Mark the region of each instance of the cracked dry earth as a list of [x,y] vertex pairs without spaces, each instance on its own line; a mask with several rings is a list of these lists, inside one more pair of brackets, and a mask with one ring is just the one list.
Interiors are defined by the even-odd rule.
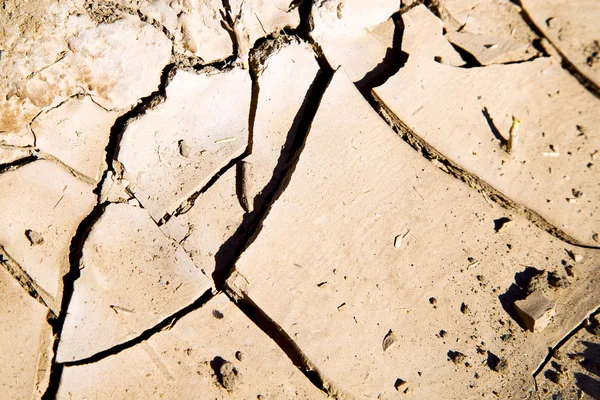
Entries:
[[7,0],[0,10],[0,399],[574,399],[600,399],[600,24],[600,3],[596,0],[402,0]]

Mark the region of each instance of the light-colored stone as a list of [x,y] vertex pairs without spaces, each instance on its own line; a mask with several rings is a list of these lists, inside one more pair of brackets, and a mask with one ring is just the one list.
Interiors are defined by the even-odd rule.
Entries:
[[57,108],[41,114],[33,121],[32,126],[36,139],[36,147],[54,156],[73,169],[97,182],[99,181],[106,167],[106,154],[105,149],[108,143],[111,128],[114,124],[118,114],[114,112],[108,112],[93,102],[90,97],[84,96],[80,98],[72,98]]
[[[31,277],[45,292],[41,294],[45,301],[57,314],[61,303],[63,283],[63,277],[70,269],[69,257],[71,241],[81,221],[87,216],[94,206],[96,198],[92,191],[92,187],[77,179],[62,167],[49,161],[39,160],[0,175],[0,226],[0,243],[6,251]],[[38,244],[31,243],[26,233],[30,229],[44,240]]]
[[251,80],[247,73],[239,68],[227,72],[199,75],[179,70],[166,90],[167,100],[128,125],[121,142],[118,159],[125,167],[124,178],[130,182],[129,188],[157,222],[167,213],[175,211],[183,201],[209,181],[214,174],[236,157],[243,153],[248,143],[248,119],[251,95]]
[[543,33],[575,67],[598,87],[600,87],[600,25],[597,20],[600,13],[600,2],[593,0],[575,0],[567,2],[556,0],[543,1],[539,0],[521,0],[523,7],[535,24]]
[[249,211],[259,207],[262,203],[261,194],[272,179],[278,180],[281,176],[284,166],[281,161],[286,159],[289,154],[294,138],[292,132],[298,128],[300,111],[319,69],[314,54],[306,44],[294,42],[271,54],[265,61],[258,75],[258,84],[260,88],[256,116],[254,124],[252,151],[250,155],[244,159],[244,165],[242,169],[243,189]]
[[547,299],[542,293],[536,291],[532,293],[524,300],[516,301],[514,305],[517,312],[528,329],[533,332],[542,330],[548,326],[556,312],[554,303]]
[[233,54],[233,47],[230,33],[222,26],[225,22],[223,19],[224,11],[221,0],[170,1],[164,0],[152,0],[143,2],[140,6],[140,11],[160,23],[174,36],[175,50],[182,54],[201,57],[206,64],[224,59]]
[[196,200],[192,208],[186,212],[171,218],[161,227],[162,231],[182,246],[190,256],[195,264],[205,275],[211,279],[216,265],[216,257],[219,253],[219,261],[223,264],[225,260],[233,262],[227,259],[233,257],[233,254],[223,254],[220,249],[227,243],[232,249],[239,239],[234,244],[231,240],[243,221],[244,213],[236,192],[236,169],[232,168],[224,174],[204,193]]
[[[558,314],[554,323],[533,339],[513,323],[498,298],[509,288],[523,265],[558,265],[563,257],[566,245],[517,216],[497,235],[494,230],[494,220],[505,215],[501,208],[491,208],[482,195],[437,168],[414,151],[386,125],[361,96],[342,70],[338,70],[326,91],[288,185],[271,208],[258,235],[236,263],[236,272],[227,283],[229,291],[249,297],[288,334],[325,376],[359,398],[397,397],[394,384],[399,377],[410,383],[410,398],[434,398],[445,392],[447,398],[474,398],[488,395],[492,390],[517,397],[532,384],[531,374],[553,345],[574,327],[600,301],[600,293],[591,289],[600,281],[599,253],[592,250],[580,250],[596,261],[582,265],[588,280],[574,282],[560,293],[557,306],[570,312]],[[477,345],[484,347],[510,360],[507,380],[485,365],[486,356],[476,352]],[[448,350],[464,353],[468,357],[470,368],[447,361]],[[382,352],[382,339],[391,329],[398,341],[397,347]],[[399,252],[389,240],[410,229]],[[514,339],[508,344],[499,338],[510,329]],[[469,304],[470,314],[461,314],[459,303]],[[438,299],[434,309],[428,300],[432,297]]]
[[210,289],[210,282],[193,263],[181,248],[165,237],[143,209],[123,204],[112,204],[107,206],[103,214],[93,226],[85,242],[81,262],[80,277],[76,280],[63,329],[57,355],[58,362],[78,360],[86,358],[134,338],[176,312],[190,304]]
[[[326,398],[292,363],[282,350],[221,293],[199,309],[185,316],[169,329],[155,334],[145,342],[94,363],[64,368],[57,399],[106,398],[147,398],[178,399],[194,397],[216,399],[256,399],[258,395],[268,399],[317,399]],[[241,378],[233,390],[229,391],[224,388],[214,372],[225,361],[231,362],[240,373]],[[243,361],[236,360],[235,354],[240,351],[244,354]]]
[[48,383],[52,344],[52,334],[50,326],[46,321],[48,309],[29,296],[0,264],[0,338],[0,392],[3,398],[10,399],[28,399],[41,398]]
[[[600,149],[600,115],[597,111],[600,101],[590,94],[552,58],[541,58],[531,62],[466,69],[444,66],[420,54],[430,52],[430,43],[438,43],[439,37],[423,38],[423,31],[418,24],[407,24],[404,38],[409,56],[407,64],[384,84],[374,90],[379,99],[403,123],[430,146],[464,170],[478,177],[516,203],[522,204],[540,215],[550,223],[583,244],[594,245],[591,234],[600,230],[600,214],[597,200],[600,196],[598,169],[593,166],[594,153]],[[513,116],[521,120],[518,145],[509,155],[503,146],[508,139]],[[404,15],[408,20],[416,8]],[[488,122],[486,111],[493,122]]]

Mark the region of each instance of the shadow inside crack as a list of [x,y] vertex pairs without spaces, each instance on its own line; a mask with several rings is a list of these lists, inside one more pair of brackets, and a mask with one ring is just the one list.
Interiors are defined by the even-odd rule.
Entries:
[[244,215],[242,223],[235,232],[219,249],[215,255],[215,270],[212,275],[213,280],[217,289],[221,290],[226,280],[234,268],[233,264],[241,254],[252,242],[260,230],[261,223],[274,203],[287,185],[290,176],[293,172],[297,159],[303,148],[309,130],[316,113],[322,97],[333,76],[333,70],[321,68],[318,72],[306,95],[303,103],[295,117],[270,180],[258,196],[254,200],[252,211]]
[[370,92],[373,88],[378,87],[386,83],[388,79],[396,74],[407,62],[409,55],[401,50],[405,26],[399,11],[390,17],[393,21],[395,26],[391,47],[387,49],[383,60],[372,70],[366,73],[365,76],[354,84],[363,95]]

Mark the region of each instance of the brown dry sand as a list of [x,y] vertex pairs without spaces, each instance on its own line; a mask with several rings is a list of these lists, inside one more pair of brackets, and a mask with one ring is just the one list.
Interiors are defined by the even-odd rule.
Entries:
[[502,399],[600,399],[600,23],[598,0],[158,0],[6,0],[0,12],[0,399]]

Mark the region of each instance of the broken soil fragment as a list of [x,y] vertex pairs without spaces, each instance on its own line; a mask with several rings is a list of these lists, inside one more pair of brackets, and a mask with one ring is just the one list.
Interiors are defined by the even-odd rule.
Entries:
[[33,230],[28,229],[24,232],[31,245],[38,245],[43,243],[44,239],[41,233],[33,231]]
[[524,300],[516,301],[514,305],[517,312],[525,324],[526,328],[533,332],[540,331],[547,327],[555,313],[555,305],[538,291],[535,291]]
[[386,336],[384,338],[382,344],[383,351],[385,352],[394,345],[397,344],[398,340],[395,334],[390,330]]
[[241,374],[232,362],[226,361],[220,366],[218,373],[219,381],[223,386],[226,390],[232,391],[236,389],[239,384],[241,380]]
[[448,351],[448,358],[455,364],[463,364],[467,358],[466,355],[460,352],[450,350],[452,351]]

